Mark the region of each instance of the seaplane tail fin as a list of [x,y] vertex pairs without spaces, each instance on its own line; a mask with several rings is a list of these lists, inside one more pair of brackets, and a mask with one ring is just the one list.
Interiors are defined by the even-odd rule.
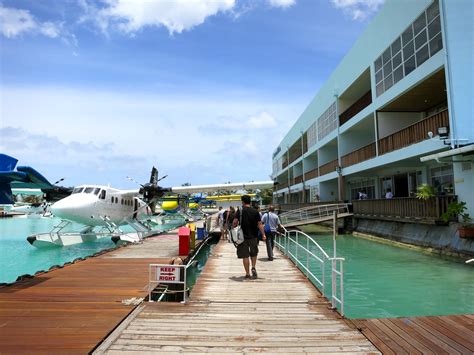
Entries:
[[31,188],[42,189],[53,188],[53,185],[43,176],[39,172],[32,168],[27,166],[19,166],[14,170],[18,161],[18,160],[5,154],[0,154],[0,204],[13,204],[12,193],[12,188]]
[[[9,182],[1,182],[0,180],[0,205],[3,204],[12,204],[14,203],[12,195],[12,191]],[[1,180],[1,176],[0,178]]]
[[0,172],[4,172],[13,171],[15,168],[18,161],[18,160],[12,157],[5,154],[1,154],[0,152]]

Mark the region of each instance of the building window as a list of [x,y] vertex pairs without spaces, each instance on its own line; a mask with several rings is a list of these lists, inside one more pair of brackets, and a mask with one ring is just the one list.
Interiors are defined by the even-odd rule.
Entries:
[[376,59],[374,63],[376,90],[376,96],[379,96],[390,88],[404,77],[406,76],[443,48],[441,30],[439,7],[438,1],[436,0]]
[[336,112],[336,101],[317,119],[317,132],[318,140],[320,140],[336,129],[338,122]]
[[448,165],[444,166],[438,167],[430,169],[431,184],[434,188],[438,194],[452,194],[453,192],[454,181],[453,174],[453,169],[452,165]]
[[350,186],[351,190],[351,200],[366,199],[375,199],[375,184],[374,180],[365,180],[367,181],[363,181],[351,182]]
[[317,142],[317,121],[310,126],[307,132],[307,142],[308,148],[316,144]]

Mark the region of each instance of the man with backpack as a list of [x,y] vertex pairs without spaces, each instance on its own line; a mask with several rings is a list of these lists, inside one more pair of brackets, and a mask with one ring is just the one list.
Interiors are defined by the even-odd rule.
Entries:
[[269,212],[265,213],[262,218],[262,222],[265,226],[264,228],[266,236],[266,244],[268,259],[269,261],[273,261],[274,257],[273,256],[274,241],[276,233],[279,228],[282,228],[278,215],[274,213],[274,208],[271,204],[268,208]]
[[242,259],[244,268],[246,273],[245,279],[250,279],[250,260],[253,268],[251,270],[253,279],[257,278],[256,264],[258,252],[258,229],[261,233],[264,242],[266,238],[265,233],[259,212],[255,208],[251,207],[251,199],[249,195],[244,195],[241,197],[242,205],[242,209],[234,214],[233,227],[236,227],[240,223],[244,237],[244,241],[236,246],[237,248],[237,255],[239,259]]

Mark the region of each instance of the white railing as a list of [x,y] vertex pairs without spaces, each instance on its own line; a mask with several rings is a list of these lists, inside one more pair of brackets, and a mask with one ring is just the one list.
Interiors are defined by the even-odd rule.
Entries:
[[[149,277],[148,284],[149,302],[153,302],[152,297],[152,293],[155,293],[154,290],[159,284],[174,284],[183,285],[183,290],[177,290],[172,292],[184,292],[183,301],[185,304],[187,299],[186,275],[187,265],[161,264],[149,264]],[[160,290],[161,295],[157,302],[161,301],[165,294],[170,293],[167,287],[163,290]]]
[[325,205],[309,206],[287,212],[280,215],[280,220],[283,225],[287,225],[297,223],[302,224],[306,221],[310,221],[315,220],[326,217],[329,218],[334,215],[332,214],[337,211],[337,214],[345,214],[350,213],[349,208],[349,204],[345,203],[341,204],[329,204]]
[[[320,245],[311,237],[305,233],[298,230],[287,230],[283,227],[284,233],[277,233],[275,239],[275,243],[279,249],[293,261],[297,267],[299,267],[308,278],[314,280],[316,286],[324,295],[326,290],[326,282],[325,271],[327,262],[331,262],[331,304],[333,308],[339,308],[341,315],[344,315],[344,284],[343,263],[345,259],[337,257],[330,257]],[[319,267],[315,270],[311,268],[311,261],[315,261]],[[339,283],[336,281],[339,276]],[[340,296],[338,297],[338,290]]]

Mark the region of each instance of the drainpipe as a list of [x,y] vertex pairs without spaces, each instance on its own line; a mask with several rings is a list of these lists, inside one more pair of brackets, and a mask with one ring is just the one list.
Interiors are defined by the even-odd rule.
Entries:
[[445,0],[440,0],[440,14],[442,33],[443,49],[445,56],[445,77],[447,84],[446,88],[447,92],[448,106],[449,110],[450,138],[450,145],[452,150],[458,145],[457,134],[455,115],[455,110],[453,105],[452,96],[453,91],[452,88],[452,84],[450,79],[451,75],[451,71],[450,58],[448,52],[447,30],[446,19],[445,15],[446,9]]
[[302,183],[303,187],[302,196],[303,203],[307,202],[306,201],[305,181],[305,177],[304,160],[304,154],[305,156],[304,149],[304,132],[302,131],[300,131],[301,135],[301,141],[302,159]]
[[338,174],[338,197],[340,201],[344,201],[344,182],[342,174],[342,160],[340,152],[340,129],[339,112],[338,93],[336,89],[334,96],[335,96],[336,104],[336,108],[337,130],[337,144],[338,166],[336,170],[337,170]]
[[287,168],[287,176],[288,190],[287,203],[290,203],[291,201],[291,192],[290,175],[290,163],[289,146],[287,146],[287,163],[288,161]]
[[379,134],[378,117],[378,112],[377,109],[374,113],[375,132],[375,137],[376,151],[376,155],[378,158],[379,154]]

